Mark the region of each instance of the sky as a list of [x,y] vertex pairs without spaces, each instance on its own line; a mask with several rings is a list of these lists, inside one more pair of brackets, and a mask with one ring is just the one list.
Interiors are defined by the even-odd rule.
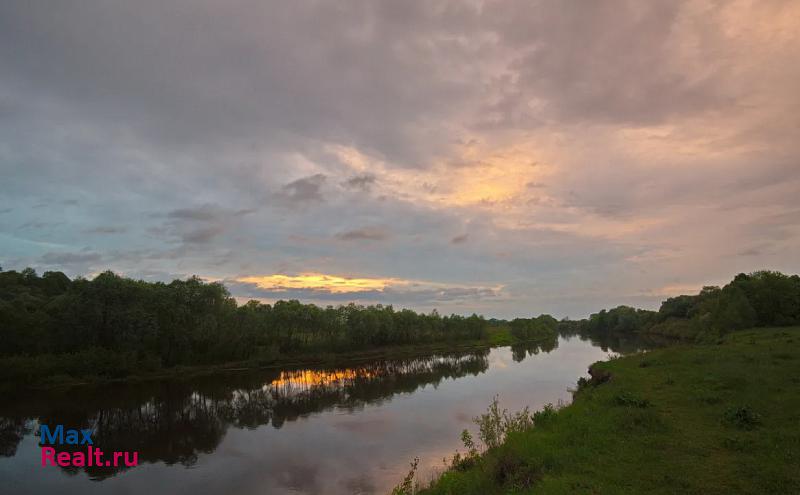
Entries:
[[800,1],[722,1],[349,1],[171,0],[44,2],[5,0],[0,3],[0,266],[7,270],[30,267],[89,277],[108,269],[135,278],[166,281],[193,275],[225,283],[238,300],[298,299],[325,305],[355,302],[507,318],[545,313],[574,318],[621,304],[655,309],[664,298],[727,282],[737,273],[765,269],[800,273]]

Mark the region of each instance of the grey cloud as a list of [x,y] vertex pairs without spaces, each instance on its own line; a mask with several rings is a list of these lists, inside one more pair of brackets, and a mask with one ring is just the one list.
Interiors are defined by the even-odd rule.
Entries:
[[3,208],[1,209],[0,210],[0,214],[3,214],[12,212],[14,210],[11,208]]
[[458,235],[452,238],[450,242],[453,244],[459,244],[463,243],[467,241],[469,236],[465,232],[465,234]]
[[187,220],[208,221],[212,221],[218,218],[219,214],[219,209],[209,205],[205,205],[197,208],[182,208],[171,211],[165,215],[169,218]]
[[124,227],[116,226],[101,226],[85,230],[84,232],[90,234],[121,234],[126,232],[128,230]]
[[440,63],[435,51],[417,41],[421,35],[445,49],[469,53],[455,44],[439,39],[439,30],[448,30],[453,16],[468,17],[467,9],[453,5],[441,14],[422,5],[363,2],[333,5],[297,2],[282,5],[246,0],[237,0],[224,6],[214,2],[179,2],[168,8],[158,0],[127,3],[88,2],[79,8],[40,9],[25,1],[10,1],[0,6],[0,54],[8,87],[16,91],[52,98],[102,125],[130,130],[148,142],[169,148],[184,147],[211,149],[231,141],[283,143],[298,135],[321,141],[345,141],[415,164],[426,151],[442,147],[436,139],[419,140],[426,131],[418,123],[449,112],[447,105],[471,91],[466,83],[443,76],[431,78]]
[[[157,237],[166,235],[179,238],[181,242],[188,244],[204,244],[209,242],[224,233],[240,218],[257,211],[253,209],[226,209],[214,204],[204,204],[199,206],[175,209],[170,211],[163,215],[167,220],[166,225],[148,228],[148,232]],[[154,215],[158,217],[162,215]]]
[[336,234],[335,238],[346,241],[357,241],[361,240],[374,241],[381,241],[389,238],[389,234],[383,229],[371,227],[366,227],[364,228],[356,229],[343,232]]
[[74,253],[70,252],[48,252],[41,256],[40,261],[41,262],[48,265],[69,265],[90,263],[102,261],[102,257],[99,253],[93,252],[78,252]]
[[376,177],[372,174],[366,173],[364,174],[356,175],[349,178],[344,182],[344,185],[349,188],[358,189],[365,191],[369,190],[376,181]]
[[326,181],[326,176],[322,174],[317,174],[295,180],[285,185],[276,196],[283,202],[294,204],[317,202],[323,202],[322,188]]
[[488,298],[494,298],[499,296],[498,290],[491,288],[457,288],[448,288],[426,291],[430,294],[424,296],[420,293],[415,294],[422,297],[422,300],[432,300],[436,301],[449,302],[467,300],[484,300]]
[[206,227],[194,229],[188,231],[180,234],[181,240],[186,243],[207,243],[225,231],[225,225],[217,224],[219,225],[213,225]]
[[737,254],[741,256],[758,256],[762,254],[763,252],[763,248],[761,247],[752,247],[748,248],[738,252]]
[[35,229],[40,229],[55,225],[51,222],[35,221],[30,221],[22,224],[18,226],[18,230]]
[[[0,252],[19,263],[33,263],[48,255],[81,252],[87,227],[125,226],[127,231],[103,237],[102,263],[129,273],[197,273],[215,277],[281,269],[447,280],[470,286],[478,279],[522,284],[516,300],[485,296],[492,313],[565,310],[578,317],[646,284],[656,287],[669,277],[719,278],[750,263],[796,271],[798,179],[796,32],[769,32],[770,19],[758,13],[797,15],[792,2],[723,2],[700,12],[692,1],[499,1],[485,4],[449,1],[264,2],[257,0],[203,0],[55,3],[45,8],[33,1],[0,1],[0,189],[4,208]],[[503,182],[505,150],[513,174],[518,152],[542,149],[541,165],[518,183],[530,187],[510,201],[459,206],[437,201],[472,186],[443,175],[501,168],[474,182]],[[456,292],[381,293],[362,297],[420,306],[452,297],[445,307],[456,307],[470,295]],[[363,226],[383,225],[394,241],[369,244],[367,250],[331,240],[369,240]],[[546,296],[555,284],[566,295],[602,280],[603,301],[578,294],[567,303]],[[351,149],[370,159],[355,167],[332,150]],[[421,168],[419,182],[397,180],[397,168]],[[639,255],[643,244],[669,256]],[[768,248],[747,249],[755,238],[771,242]],[[466,226],[479,237],[453,236]],[[449,242],[467,241],[470,249],[457,249]]]
[[183,220],[210,221],[214,221],[228,217],[242,216],[255,211],[254,209],[250,209],[228,210],[213,204],[206,204],[195,207],[183,208],[176,209],[171,211],[166,214],[167,218]]
[[[518,51],[508,68],[511,75],[495,81],[495,87],[501,88],[498,95],[484,109],[483,127],[535,127],[544,123],[543,117],[583,122],[591,121],[617,123],[657,123],[674,114],[697,114],[711,108],[721,108],[735,103],[735,95],[727,93],[729,70],[725,64],[708,65],[704,76],[698,78],[696,72],[689,72],[676,57],[681,51],[676,33],[680,16],[687,7],[687,2],[661,1],[649,2],[645,5],[635,1],[596,2],[588,5],[583,2],[507,2],[499,4],[488,14],[498,36]],[[704,33],[702,49],[713,59],[715,49],[724,42],[725,36],[713,22],[704,23],[702,19],[692,19]],[[543,103],[533,108],[527,103],[532,100]]]

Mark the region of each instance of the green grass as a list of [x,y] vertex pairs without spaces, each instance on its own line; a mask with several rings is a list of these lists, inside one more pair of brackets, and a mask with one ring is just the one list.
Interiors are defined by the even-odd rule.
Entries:
[[465,469],[448,471],[424,493],[458,495],[508,493],[563,494],[800,494],[800,327],[750,330],[729,334],[717,344],[671,347],[596,364],[613,375],[607,383],[583,386],[573,403],[521,433],[509,434],[504,444],[487,452]]
[[493,326],[488,328],[487,333],[488,342],[492,347],[501,346],[506,346],[514,344],[519,340],[512,336],[509,326],[503,325],[501,326]]

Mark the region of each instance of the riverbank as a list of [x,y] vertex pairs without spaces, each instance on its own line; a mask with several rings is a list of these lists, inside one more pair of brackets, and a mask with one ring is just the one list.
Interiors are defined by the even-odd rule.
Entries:
[[734,332],[712,345],[679,345],[598,363],[592,367],[594,378],[582,384],[572,404],[552,414],[539,415],[536,426],[507,436],[503,444],[446,472],[423,494],[566,493],[660,494],[691,493],[713,494],[800,493],[800,383],[800,326]]
[[74,376],[62,373],[57,370],[44,374],[39,367],[31,367],[32,371],[28,372],[20,366],[7,364],[12,360],[0,360],[0,376],[4,377],[0,382],[0,392],[6,392],[23,390],[121,383],[133,383],[153,380],[176,379],[189,379],[202,376],[224,373],[232,373],[263,369],[293,368],[322,366],[331,367],[345,367],[364,362],[386,359],[408,359],[448,353],[485,350],[495,347],[527,343],[514,337],[507,326],[488,327],[485,339],[458,341],[440,342],[412,345],[394,345],[344,352],[322,352],[281,355],[266,359],[258,359],[210,365],[184,366],[146,370],[117,377],[93,375]]

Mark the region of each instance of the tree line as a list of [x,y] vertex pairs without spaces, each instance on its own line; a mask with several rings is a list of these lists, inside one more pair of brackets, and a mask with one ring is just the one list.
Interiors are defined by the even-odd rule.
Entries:
[[254,359],[268,362],[284,354],[366,349],[386,345],[429,343],[481,339],[485,337],[487,324],[482,316],[439,315],[435,310],[428,314],[381,305],[364,306],[355,304],[322,307],[291,300],[267,304],[252,300],[239,306],[222,283],[206,282],[197,277],[165,283],[135,280],[107,271],[90,280],[79,278],[72,280],[61,272],[49,271],[39,276],[32,268],[19,271],[0,271],[0,376],[14,374],[24,378],[25,373],[63,372],[69,375],[101,375],[122,376],[138,370],[149,370],[180,365],[201,365]]
[[517,318],[509,322],[510,333],[515,338],[522,341],[539,340],[550,340],[554,338],[558,335],[558,321],[550,315],[543,314],[538,317],[530,318]]
[[204,365],[247,360],[267,364],[284,355],[299,353],[332,353],[391,345],[418,344],[486,339],[489,327],[507,327],[514,341],[554,341],[556,333],[588,335],[606,341],[625,335],[654,335],[684,339],[712,339],[724,332],[748,327],[800,325],[800,277],[772,271],[739,274],[725,287],[706,286],[697,294],[667,298],[657,312],[622,306],[596,313],[586,319],[557,321],[549,315],[505,321],[478,316],[440,315],[435,311],[427,314],[381,305],[364,306],[353,304],[323,307],[291,300],[267,304],[252,300],[240,306],[222,284],[193,277],[168,283],[134,280],[107,271],[90,280],[82,278],[71,279],[61,272],[49,271],[40,276],[30,267],[19,272],[0,270],[0,380],[33,380],[54,375],[119,377],[138,372],[185,365]]
[[786,275],[776,271],[758,271],[748,274],[740,273],[724,287],[706,286],[696,295],[682,295],[665,299],[657,312],[622,306],[592,314],[588,319],[573,321],[563,321],[559,323],[561,333],[580,333],[595,336],[625,335],[634,333],[657,335],[671,338],[704,340],[715,338],[724,333],[745,328],[800,325],[800,277],[796,275]]

